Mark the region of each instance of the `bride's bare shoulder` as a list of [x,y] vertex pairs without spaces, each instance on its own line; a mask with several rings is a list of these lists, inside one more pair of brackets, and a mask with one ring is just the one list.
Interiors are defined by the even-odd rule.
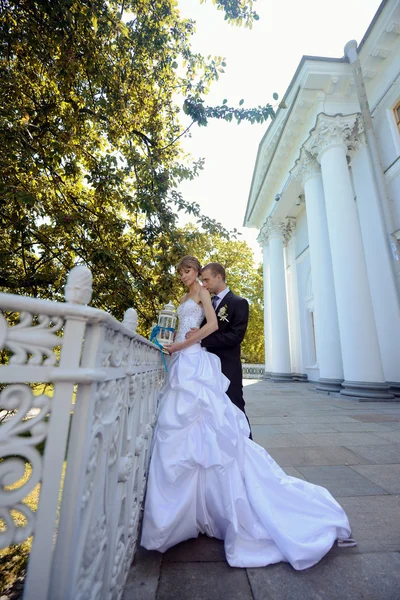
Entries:
[[199,298],[211,298],[210,293],[206,288],[202,287],[199,290]]
[[180,298],[180,305],[184,303],[187,299],[187,294],[186,294]]
[[203,304],[205,303],[203,302],[211,302],[210,295],[208,291],[203,287],[199,289],[198,294],[199,301]]

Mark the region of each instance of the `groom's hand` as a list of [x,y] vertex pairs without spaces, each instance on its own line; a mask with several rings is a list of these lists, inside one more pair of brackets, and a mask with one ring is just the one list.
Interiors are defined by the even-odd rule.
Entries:
[[198,328],[191,328],[186,334],[185,338],[188,339],[189,339],[200,329]]

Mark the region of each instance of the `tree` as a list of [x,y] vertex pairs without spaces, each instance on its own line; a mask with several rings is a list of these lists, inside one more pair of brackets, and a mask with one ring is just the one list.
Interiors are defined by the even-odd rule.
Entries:
[[[248,328],[242,346],[242,358],[244,362],[255,363],[264,363],[264,330],[263,307],[263,286],[262,265],[256,269],[254,262],[253,252],[246,242],[237,240],[228,240],[217,233],[210,235],[200,232],[190,225],[184,229],[188,242],[186,247],[187,253],[196,256],[203,266],[209,262],[219,262],[227,269],[227,283],[235,293],[244,297],[249,301],[250,311]],[[177,304],[183,292],[183,288],[178,277],[176,277],[172,298]]]
[[251,315],[242,349],[242,355],[245,362],[251,363],[264,364],[265,360],[264,331],[264,315],[263,292],[263,272],[262,265],[259,265],[254,274],[253,285],[249,291],[249,295],[248,299],[250,304]]
[[[194,22],[180,18],[175,0],[18,0],[2,0],[0,19],[1,43],[0,60],[0,141],[2,150],[0,158],[0,285],[4,291],[60,300],[67,271],[76,263],[88,264],[94,275],[93,305],[112,311],[119,319],[128,305],[136,307],[145,333],[159,307],[168,296],[173,285],[170,267],[184,253],[187,241],[177,224],[177,210],[195,215],[204,231],[229,235],[218,223],[201,215],[199,207],[186,201],[176,189],[183,178],[194,178],[203,165],[201,160],[189,167],[183,162],[179,141],[184,132],[179,120],[180,108],[176,100],[179,94],[185,111],[198,125],[206,125],[210,118],[263,121],[274,114],[271,105],[254,109],[228,107],[226,101],[219,107],[208,107],[203,100],[210,86],[224,69],[225,63],[221,57],[207,59],[191,51],[190,43]],[[251,0],[214,0],[229,22],[250,26],[257,17]]]

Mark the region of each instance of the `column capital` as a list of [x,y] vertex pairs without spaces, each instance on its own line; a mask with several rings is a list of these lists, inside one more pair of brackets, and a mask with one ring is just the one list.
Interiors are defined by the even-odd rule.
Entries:
[[320,173],[321,169],[319,164],[315,158],[303,147],[301,149],[299,158],[296,161],[295,166],[290,172],[303,186],[308,179]]
[[258,236],[257,237],[257,241],[260,245],[262,248],[268,246],[269,241],[269,237],[266,226],[266,221],[261,228]]
[[327,115],[321,112],[317,117],[317,122],[308,139],[304,144],[304,148],[314,157],[320,162],[321,158],[325,151],[333,147],[338,146],[342,147],[347,154],[349,142],[351,136],[359,113],[348,115],[337,114],[339,115]]
[[288,218],[284,220],[274,220],[270,217],[268,217],[261,228],[260,233],[257,239],[261,246],[265,246],[269,244],[270,239],[277,237],[281,239],[284,245],[287,244],[295,228],[295,218]]
[[348,150],[348,154],[351,160],[352,161],[362,147],[366,145],[367,142],[365,133],[363,119],[362,121],[361,115],[358,115],[355,124],[351,137],[349,139]]

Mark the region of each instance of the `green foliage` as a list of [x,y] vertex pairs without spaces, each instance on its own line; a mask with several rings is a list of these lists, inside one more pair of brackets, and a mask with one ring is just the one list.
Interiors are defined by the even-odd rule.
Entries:
[[[230,23],[241,26],[242,25],[251,28],[254,20],[255,21],[259,20],[259,17],[253,8],[255,0],[246,0],[242,1],[232,0],[212,0],[213,4],[217,6],[218,10],[225,11],[225,19]],[[201,5],[207,0],[200,0]]]
[[[238,125],[243,121],[248,121],[253,124],[256,123],[261,124],[269,118],[275,118],[275,112],[272,106],[268,103],[265,107],[260,106],[250,109],[231,107],[227,106],[227,100],[223,101],[222,105],[212,107],[204,105],[204,100],[200,98],[188,97],[185,101],[183,107],[184,112],[192,118],[199,126],[207,126],[209,118],[222,119],[231,122],[234,117]],[[240,107],[244,104],[243,98],[239,103]]]
[[264,316],[263,293],[263,277],[262,264],[252,274],[252,279],[253,283],[249,290],[248,301],[249,299],[251,315],[250,315],[248,327],[243,345],[243,350],[242,354],[245,361],[249,363],[253,363],[264,364],[265,360],[264,331]]
[[[225,66],[222,57],[206,58],[191,51],[190,42],[195,23],[180,17],[176,0],[127,0],[121,3],[114,0],[2,0],[0,11],[0,33],[2,41],[0,52],[0,142],[2,150],[0,157],[0,286],[5,291],[61,300],[67,272],[77,263],[88,264],[94,275],[94,305],[110,311],[120,319],[128,306],[134,306],[138,312],[143,334],[147,332],[156,312],[169,296],[174,284],[171,268],[186,251],[187,239],[177,224],[177,211],[183,211],[194,216],[203,232],[228,236],[228,232],[217,222],[202,215],[198,205],[188,202],[177,190],[182,179],[193,179],[203,166],[201,160],[189,167],[185,164],[179,141],[184,131],[179,119],[181,110],[176,98],[182,98],[184,111],[192,117],[192,124],[206,125],[210,118],[263,121],[274,113],[270,107],[252,109],[205,106],[204,97]],[[252,0],[215,0],[217,8],[224,11],[230,23],[251,25],[257,19]]]

